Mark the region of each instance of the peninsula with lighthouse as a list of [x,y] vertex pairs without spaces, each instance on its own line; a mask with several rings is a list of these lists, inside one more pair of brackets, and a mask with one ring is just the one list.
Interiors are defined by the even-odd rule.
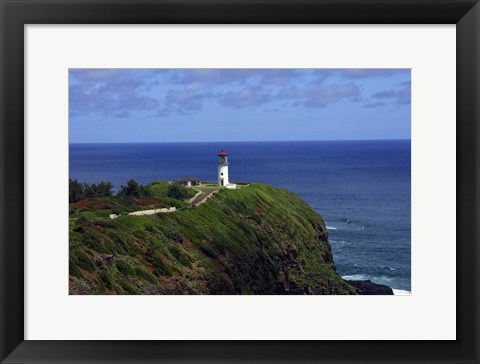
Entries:
[[393,294],[392,288],[369,281],[347,281],[336,272],[326,225],[322,218],[314,209],[292,192],[271,186],[253,182],[231,182],[229,174],[229,155],[223,149],[218,152],[216,161],[217,181],[203,181],[196,177],[181,177],[172,181],[159,180],[143,185],[132,178],[115,192],[111,182],[89,184],[70,179],[69,212],[70,218],[69,293],[74,295],[97,294],[198,294],[315,294],[320,295]]
[[77,295],[102,294],[120,295],[299,294],[327,295],[384,294],[412,295],[411,92],[411,68],[322,68],[68,68],[69,253],[69,293]]

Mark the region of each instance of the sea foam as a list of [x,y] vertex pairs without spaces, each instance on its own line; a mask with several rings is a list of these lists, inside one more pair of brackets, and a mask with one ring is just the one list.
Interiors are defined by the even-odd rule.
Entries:
[[367,275],[358,274],[354,274],[356,275],[348,275],[342,276],[343,279],[348,280],[359,281],[364,280],[368,280],[372,278],[365,276]]
[[405,296],[409,296],[411,295],[411,291],[401,290],[396,289],[392,289],[394,294],[394,295]]

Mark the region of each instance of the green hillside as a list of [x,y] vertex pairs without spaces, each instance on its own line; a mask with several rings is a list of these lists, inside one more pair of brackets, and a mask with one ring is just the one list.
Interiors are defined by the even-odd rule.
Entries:
[[261,184],[255,184],[236,190],[222,189],[200,207],[189,207],[185,202],[164,197],[167,186],[157,181],[156,193],[143,204],[125,198],[125,206],[115,208],[131,211],[135,204],[145,206],[177,206],[177,212],[145,216],[133,216],[123,215],[113,220],[107,217],[120,197],[97,197],[94,204],[83,200],[70,205],[70,294],[356,294],[356,290],[335,272],[325,224],[320,216],[306,203],[288,191]]

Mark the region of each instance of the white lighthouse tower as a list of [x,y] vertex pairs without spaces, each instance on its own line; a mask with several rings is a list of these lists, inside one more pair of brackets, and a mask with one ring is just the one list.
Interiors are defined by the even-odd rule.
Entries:
[[226,152],[222,149],[219,153],[218,156],[218,185],[221,186],[227,186],[229,185],[228,164],[228,156]]

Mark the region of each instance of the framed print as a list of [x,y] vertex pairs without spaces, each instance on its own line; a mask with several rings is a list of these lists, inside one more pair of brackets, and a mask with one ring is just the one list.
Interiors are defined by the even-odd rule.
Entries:
[[77,1],[2,1],[1,196],[1,362],[272,362],[478,362],[478,167],[480,6],[477,1],[349,1],[261,2]]

